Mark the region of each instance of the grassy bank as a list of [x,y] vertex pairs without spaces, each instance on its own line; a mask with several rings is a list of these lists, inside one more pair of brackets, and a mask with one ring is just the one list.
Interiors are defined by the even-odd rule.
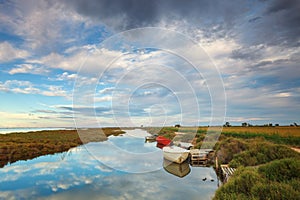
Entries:
[[104,128],[102,129],[92,129],[80,130],[79,133],[75,130],[60,130],[42,131],[22,133],[0,134],[0,167],[2,167],[9,163],[15,162],[19,160],[25,160],[34,158],[40,156],[44,155],[57,153],[66,151],[73,147],[81,145],[85,143],[92,142],[103,141],[107,139],[107,136],[114,135],[125,133],[118,128]]
[[[228,164],[232,167],[238,168],[237,170],[227,183],[221,186],[216,192],[214,200],[228,200],[237,199],[244,200],[253,199],[251,200],[280,199],[292,200],[300,199],[300,173],[300,154],[290,148],[293,147],[300,147],[300,127],[223,127],[222,132],[215,146],[215,156],[218,157],[219,164]],[[195,135],[195,138],[191,140],[194,144],[196,148],[200,148],[205,137],[209,135],[213,136],[216,132],[213,127],[183,127],[179,128],[169,127],[163,128],[153,128],[149,129],[150,132],[159,134],[169,138],[173,139],[178,131],[187,133],[184,139],[189,139],[189,135]]]
[[300,185],[300,178],[299,174],[300,166],[300,154],[293,150],[288,145],[276,144],[266,140],[262,137],[251,138],[239,137],[229,137],[227,136],[217,143],[216,148],[216,156],[218,157],[219,163],[227,164],[231,167],[237,168],[237,170],[227,183],[221,186],[216,192],[214,199],[217,200],[245,199],[259,200],[270,199],[274,200],[284,199],[288,200],[293,199],[299,199],[300,195],[300,190],[298,186]]
[[226,139],[219,141],[215,147],[216,151],[216,155],[218,158],[220,164],[228,164],[232,167],[236,168],[242,166],[255,166],[267,163],[275,160],[287,158],[291,158],[300,159],[300,154],[293,150],[289,147],[285,145],[281,145],[266,141],[261,138],[252,139],[230,138],[226,138]]
[[[222,127],[222,133],[220,136],[220,140],[222,140],[229,137],[245,139],[250,139],[261,138],[265,140],[273,143],[278,144],[288,145],[296,147],[300,147],[300,127],[278,126],[280,127],[259,127],[253,126],[255,127]],[[156,127],[152,127],[150,128],[144,128],[149,132],[153,134],[157,134],[162,135],[168,138],[173,139],[175,136],[175,132],[179,132],[178,131],[187,133],[187,135],[182,139],[188,141],[191,137],[188,136],[188,134],[195,135],[193,142],[198,149],[202,144],[202,142],[208,131],[211,136],[214,132],[215,127],[182,127],[178,128],[172,127],[162,127],[164,128]]]
[[299,175],[300,167],[300,160],[292,158],[287,158],[285,159],[275,160],[270,162],[266,164],[255,167],[240,167],[235,173],[229,180],[228,182],[217,190],[215,195],[214,200],[230,200],[234,199],[245,200],[264,200],[268,199],[277,200],[300,200],[300,173]]

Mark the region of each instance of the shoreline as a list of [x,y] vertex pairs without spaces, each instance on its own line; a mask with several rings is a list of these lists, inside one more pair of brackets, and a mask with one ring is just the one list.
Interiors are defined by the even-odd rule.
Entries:
[[67,151],[72,148],[91,142],[99,142],[107,140],[107,137],[111,135],[118,135],[126,132],[118,128],[92,128],[90,129],[79,129],[79,133],[76,129],[74,130],[45,130],[39,131],[21,132],[17,132],[6,134],[0,134],[0,168],[1,168],[10,163],[13,163],[20,160],[26,160],[35,158],[43,155],[59,153]]
[[76,128],[70,127],[36,127],[38,128],[32,127],[22,127],[18,128],[0,128],[0,135],[3,134],[3,135],[7,134],[16,133],[25,133],[29,132],[44,131],[51,131],[68,130],[76,130]]

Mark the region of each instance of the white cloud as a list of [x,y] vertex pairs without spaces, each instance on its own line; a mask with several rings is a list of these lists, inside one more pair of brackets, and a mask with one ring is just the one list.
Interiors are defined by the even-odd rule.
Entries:
[[24,59],[29,56],[29,53],[27,51],[13,47],[10,43],[6,42],[2,42],[1,44],[0,42],[0,62],[7,62],[16,59]]
[[44,75],[50,72],[49,71],[49,70],[44,67],[40,67],[35,65],[29,64],[20,64],[19,66],[18,64],[16,68],[12,68],[8,73],[12,75],[20,73],[27,74],[27,73],[32,74],[37,74]]
[[47,86],[48,88],[48,90],[41,91],[40,94],[47,96],[58,96],[69,97],[66,95],[68,95],[67,91],[64,90],[62,86],[56,86],[51,85]]
[[282,92],[274,95],[277,97],[289,97],[293,95],[289,92]]
[[104,96],[100,97],[94,97],[94,101],[95,103],[104,102],[110,102],[112,100],[112,96]]
[[[63,55],[56,53],[51,53],[39,59],[27,60],[28,63],[37,64],[42,64],[48,67],[56,69],[61,69],[69,71],[76,72],[80,69],[84,73],[93,73],[97,72],[99,73],[104,71],[108,66],[111,61],[118,56],[122,55],[122,53],[118,51],[114,51],[102,48],[103,49],[95,49],[95,47],[90,47],[84,46],[79,48],[70,55]],[[66,78],[65,76],[61,78]]]
[[49,80],[56,81],[65,81],[69,83],[70,84],[74,84],[75,81],[79,86],[93,85],[97,84],[98,80],[98,79],[94,77],[84,76],[79,76],[78,74],[66,72],[64,72],[61,74],[56,75],[56,78],[49,78]]
[[77,74],[70,74],[67,72],[65,72],[61,74],[58,74],[56,79],[54,79],[60,81],[64,81],[75,80],[77,78]]
[[9,92],[25,94],[38,94],[46,96],[59,96],[68,97],[68,93],[64,90],[62,86],[58,86],[50,85],[44,86],[44,88],[37,88],[37,86],[28,81],[10,80],[8,80],[3,83],[4,82],[0,82],[0,91],[5,92]]
[[[4,27],[12,32],[16,35],[23,37],[27,41],[24,45],[28,48],[33,50],[46,51],[51,51],[55,50],[57,45],[58,45],[57,41],[64,41],[64,39],[68,39],[79,36],[75,34],[77,30],[81,23],[88,22],[89,20],[65,7],[64,5],[59,2],[55,1],[50,2],[43,0],[37,2],[33,0],[29,0],[25,2],[19,1],[15,1],[5,10],[1,10],[2,13],[0,18],[2,26]],[[66,29],[67,26],[70,30],[66,35],[63,34]]]
[[8,80],[4,82],[5,83],[0,82],[0,91],[9,92],[21,93],[26,94],[35,93],[39,92],[39,89],[35,88],[31,82],[27,81],[9,80]]

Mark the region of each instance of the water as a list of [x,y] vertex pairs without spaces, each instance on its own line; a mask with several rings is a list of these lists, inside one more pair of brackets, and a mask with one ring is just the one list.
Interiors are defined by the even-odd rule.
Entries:
[[[45,127],[43,128],[0,128],[0,134],[5,134],[17,132],[26,132],[35,131],[50,130],[62,130],[69,129],[69,128],[50,128]],[[70,130],[71,129],[73,128],[70,128]]]
[[[162,157],[157,158],[160,162],[158,169],[156,159],[149,161],[146,166],[148,172],[140,172],[141,165],[125,157],[110,158],[108,162],[109,155],[115,156],[110,150],[106,149],[104,153],[95,155],[95,153],[86,150],[95,150],[94,146],[102,146],[102,144],[108,144],[117,146],[126,150],[127,154],[142,155],[161,155],[161,149],[156,148],[156,143],[144,143],[144,136],[147,132],[140,130],[132,130],[121,136],[111,136],[108,141],[100,143],[90,143],[84,146],[74,148],[64,153],[42,156],[32,160],[24,161],[19,161],[0,169],[0,199],[51,199],[55,200],[62,199],[150,199],[211,199],[218,186],[218,180],[213,168],[205,167],[191,167],[186,163],[178,169],[178,165],[169,165],[168,167]],[[129,173],[130,170],[137,170],[138,173]],[[112,166],[118,166],[119,170],[112,168]],[[103,158],[103,162],[98,162]],[[140,167],[134,167],[135,164]],[[202,180],[206,177],[206,181]],[[166,169],[162,167],[165,165]]]

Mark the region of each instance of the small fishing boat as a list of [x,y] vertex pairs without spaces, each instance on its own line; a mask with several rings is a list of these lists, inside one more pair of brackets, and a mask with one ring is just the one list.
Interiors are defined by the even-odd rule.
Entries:
[[156,134],[152,135],[150,135],[145,137],[145,140],[148,141],[155,141],[158,135]]
[[173,145],[175,145],[182,148],[190,150],[189,149],[194,146],[193,145],[192,143],[177,141],[172,142],[175,144]]
[[189,166],[188,162],[184,162],[180,164],[169,161],[165,159],[164,158],[163,165],[164,169],[169,173],[181,178],[185,176],[190,173],[191,170]]
[[163,154],[164,158],[172,162],[179,163],[179,164],[184,162],[188,157],[189,155],[189,150],[187,150],[183,148],[175,146],[166,146],[161,150],[163,150]]
[[167,145],[165,145],[158,143],[157,142],[156,147],[161,149],[166,146]]
[[158,143],[165,146],[169,145],[171,142],[171,140],[162,136],[157,136],[156,139],[157,143]]

